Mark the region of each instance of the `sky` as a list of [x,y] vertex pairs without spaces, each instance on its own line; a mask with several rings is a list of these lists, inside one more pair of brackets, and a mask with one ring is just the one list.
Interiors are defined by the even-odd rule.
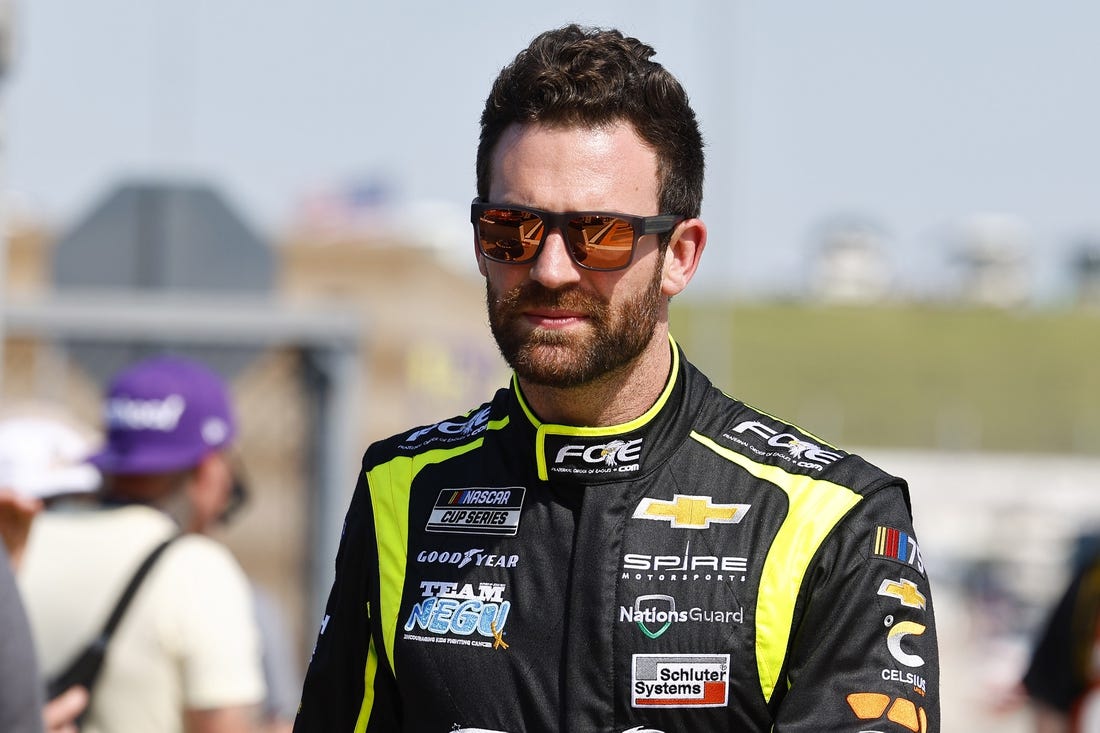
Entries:
[[651,44],[689,92],[707,144],[707,180],[703,211],[711,236],[694,291],[725,296],[796,294],[809,288],[824,232],[837,221],[855,222],[881,233],[881,245],[901,291],[934,292],[948,287],[958,272],[952,258],[975,216],[1010,222],[1040,298],[1057,299],[1078,242],[1100,235],[1100,99],[1099,4],[1084,0],[992,0],[893,2],[878,0],[598,0],[530,3],[489,0],[407,3],[358,0],[9,0],[13,5],[12,54],[0,91],[0,181],[13,210],[61,230],[73,227],[118,183],[138,178],[170,178],[214,184],[257,232],[275,241],[316,193],[379,180],[412,220],[448,221],[453,225],[424,229],[463,257],[471,250],[468,217],[480,109],[493,77],[537,32],[572,21],[619,28]]

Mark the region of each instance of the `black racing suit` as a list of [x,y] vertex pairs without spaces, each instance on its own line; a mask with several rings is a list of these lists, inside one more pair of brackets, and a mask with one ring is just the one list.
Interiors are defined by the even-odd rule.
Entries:
[[541,423],[529,410],[516,383],[470,414],[372,444],[346,518],[333,587],[305,683],[295,730],[442,733],[465,730],[540,733],[835,731],[939,731],[938,657],[929,584],[913,532],[906,484],[860,459],[724,395],[674,347],[671,378],[655,406],[634,421],[613,427],[579,428]]

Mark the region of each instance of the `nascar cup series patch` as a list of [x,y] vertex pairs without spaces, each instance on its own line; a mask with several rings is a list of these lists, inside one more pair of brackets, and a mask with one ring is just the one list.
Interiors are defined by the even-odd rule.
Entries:
[[499,488],[479,488],[445,489],[441,491],[436,501],[425,528],[429,532],[513,536],[517,534],[525,489],[521,487],[503,487]]

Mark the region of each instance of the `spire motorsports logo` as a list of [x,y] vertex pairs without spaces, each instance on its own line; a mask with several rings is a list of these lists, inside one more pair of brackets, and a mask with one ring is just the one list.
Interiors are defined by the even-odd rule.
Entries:
[[702,580],[707,581],[728,582],[737,580],[744,581],[748,570],[748,558],[740,556],[726,556],[694,555],[691,551],[691,542],[686,542],[683,555],[656,555],[645,553],[625,553],[622,559],[622,580],[653,581],[693,581]]

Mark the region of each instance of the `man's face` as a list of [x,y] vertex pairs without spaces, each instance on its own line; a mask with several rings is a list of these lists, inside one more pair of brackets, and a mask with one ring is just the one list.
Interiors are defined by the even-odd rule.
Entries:
[[[667,322],[667,300],[662,291],[663,261],[655,234],[639,239],[631,265],[622,271],[599,272],[582,269],[572,259],[559,231],[550,231],[538,257],[531,265],[498,263],[479,256],[479,266],[486,277],[488,311],[491,330],[506,361],[526,381],[552,387],[577,387],[621,368],[637,358],[656,336],[658,324]],[[524,205],[550,211],[605,211],[646,216],[658,214],[656,154],[639,140],[629,125],[621,124],[607,128],[550,128],[538,125],[512,126],[502,136],[493,154],[491,203]]]

